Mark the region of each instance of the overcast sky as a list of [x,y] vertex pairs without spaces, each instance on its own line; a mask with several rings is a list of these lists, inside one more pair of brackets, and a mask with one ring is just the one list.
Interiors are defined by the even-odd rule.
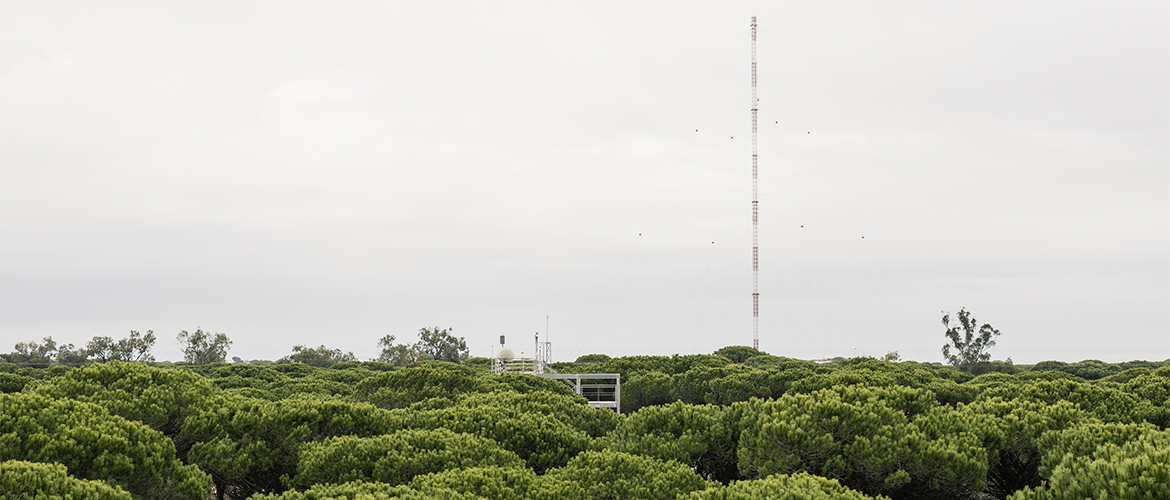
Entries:
[[760,348],[768,353],[805,359],[900,352],[904,358],[942,362],[942,311],[968,310],[1003,333],[991,355],[1016,361],[1170,359],[1170,3],[1162,2],[531,2],[4,2],[0,21],[0,351],[46,336],[80,346],[95,336],[124,337],[130,330],[155,331],[157,359],[182,359],[175,334],[196,328],[225,333],[235,342],[228,356],[275,360],[300,344],[345,349],[364,359],[377,356],[376,340],[387,333],[412,342],[421,326],[453,327],[475,356],[485,356],[502,333],[514,350],[531,352],[532,335],[548,326],[555,356],[708,353],[726,345],[751,345],[750,17],[758,16],[760,196]]

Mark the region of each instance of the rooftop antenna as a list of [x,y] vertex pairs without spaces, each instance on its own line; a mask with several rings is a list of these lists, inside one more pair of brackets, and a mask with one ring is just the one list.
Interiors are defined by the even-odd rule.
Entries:
[[756,37],[757,24],[755,15],[751,19],[751,91],[752,95],[751,108],[752,160],[752,226],[753,260],[752,264],[753,276],[753,348],[758,350],[759,345],[758,330],[759,301],[758,284],[758,183],[757,179],[758,167],[757,140],[757,115],[758,109],[757,86]]

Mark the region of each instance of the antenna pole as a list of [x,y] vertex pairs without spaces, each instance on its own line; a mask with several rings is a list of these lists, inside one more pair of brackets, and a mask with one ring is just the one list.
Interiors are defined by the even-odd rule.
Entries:
[[753,348],[758,349],[759,345],[758,328],[759,303],[758,282],[758,189],[757,116],[758,111],[756,45],[756,31],[757,25],[755,15],[751,19],[751,86],[752,98],[751,105],[752,161],[752,232],[753,254],[752,264],[753,278]]

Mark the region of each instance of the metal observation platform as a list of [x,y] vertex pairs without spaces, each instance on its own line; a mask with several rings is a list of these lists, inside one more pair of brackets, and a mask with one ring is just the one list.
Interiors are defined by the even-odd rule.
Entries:
[[500,375],[507,373],[523,373],[566,382],[577,393],[585,397],[589,405],[596,408],[611,408],[620,414],[620,374],[587,373],[579,374],[559,374],[549,366],[551,357],[551,342],[540,342],[538,333],[535,340],[534,357],[524,357],[522,351],[518,357],[509,349],[503,347],[505,339],[503,335],[500,336],[500,345],[492,359],[491,369],[493,374]]

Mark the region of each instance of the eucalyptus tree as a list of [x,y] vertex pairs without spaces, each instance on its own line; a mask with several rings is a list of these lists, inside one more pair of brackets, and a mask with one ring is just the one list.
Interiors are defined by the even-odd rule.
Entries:
[[339,349],[330,349],[324,345],[314,348],[303,345],[295,345],[293,348],[293,353],[278,360],[277,363],[300,363],[318,367],[328,367],[340,362],[355,361],[356,357],[352,351],[347,353]]
[[148,330],[144,336],[135,330],[131,330],[128,338],[115,341],[112,337],[96,336],[86,345],[85,350],[88,357],[94,360],[103,362],[112,361],[126,361],[147,362],[154,361],[154,357],[150,353],[156,341],[153,331]]
[[199,329],[192,333],[183,330],[176,338],[183,350],[185,362],[193,364],[206,364],[224,362],[232,341],[223,333],[216,333],[206,332]]
[[[942,323],[947,329],[945,333],[950,343],[943,346],[942,351],[948,362],[960,370],[970,372],[980,363],[990,362],[990,354],[986,351],[997,344],[994,339],[1002,333],[987,323],[980,326],[975,318],[963,307],[956,316],[958,323],[952,326],[950,314],[943,312]],[[955,352],[951,353],[953,347]]]

